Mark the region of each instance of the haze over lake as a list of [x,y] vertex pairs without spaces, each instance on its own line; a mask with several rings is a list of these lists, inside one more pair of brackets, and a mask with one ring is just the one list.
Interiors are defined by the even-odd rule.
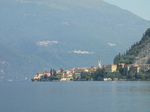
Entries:
[[51,69],[59,70],[60,68],[67,69],[72,69],[78,67],[86,67],[97,66],[97,58],[100,56],[102,59],[102,65],[106,65],[113,62],[115,56],[120,53],[124,53],[129,47],[142,38],[142,35],[145,31],[150,26],[150,22],[134,14],[127,10],[122,9],[114,5],[108,3],[102,0],[56,0],[58,1],[50,0],[0,0],[0,65],[0,81],[7,81],[11,80],[16,81],[20,80],[31,79],[37,72],[48,71]]

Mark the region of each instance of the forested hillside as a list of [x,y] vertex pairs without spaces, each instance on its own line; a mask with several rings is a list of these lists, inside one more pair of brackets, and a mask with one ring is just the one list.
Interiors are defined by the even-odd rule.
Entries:
[[138,42],[134,43],[129,50],[127,50],[124,54],[120,54],[115,57],[114,62],[116,64],[120,63],[133,64],[150,64],[150,60],[149,62],[150,58],[150,28],[148,29],[147,29],[145,33],[143,35],[142,39]]

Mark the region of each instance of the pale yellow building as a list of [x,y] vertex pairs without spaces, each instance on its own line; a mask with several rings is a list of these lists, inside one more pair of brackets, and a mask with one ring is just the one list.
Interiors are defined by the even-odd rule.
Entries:
[[113,64],[108,64],[110,65],[106,65],[105,70],[107,72],[115,72],[117,69],[117,65]]
[[34,75],[34,79],[36,80],[41,78],[40,77],[39,75]]
[[41,78],[41,76],[45,75],[43,73],[39,73],[36,75],[34,75],[34,79],[36,80]]

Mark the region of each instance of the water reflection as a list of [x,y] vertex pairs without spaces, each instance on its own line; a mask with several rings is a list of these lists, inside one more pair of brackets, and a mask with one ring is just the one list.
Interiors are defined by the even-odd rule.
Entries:
[[[150,82],[126,81],[112,81],[108,82],[100,81],[94,82],[90,81],[92,82],[56,82],[24,83],[6,83],[8,84],[1,83],[0,88],[2,91],[0,94],[0,111],[5,112],[11,112],[9,111],[14,110],[14,112],[50,112],[48,111],[55,112],[101,112],[99,111],[106,112],[134,112],[132,111],[141,112],[149,112],[150,96]],[[6,107],[10,107],[11,108],[6,108]]]

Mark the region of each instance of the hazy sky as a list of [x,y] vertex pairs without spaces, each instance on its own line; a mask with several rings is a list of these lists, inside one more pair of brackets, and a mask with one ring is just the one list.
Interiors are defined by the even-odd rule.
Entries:
[[137,15],[143,18],[143,19],[150,20],[150,0],[103,0],[109,3],[113,4],[120,7],[120,8],[128,10]]

